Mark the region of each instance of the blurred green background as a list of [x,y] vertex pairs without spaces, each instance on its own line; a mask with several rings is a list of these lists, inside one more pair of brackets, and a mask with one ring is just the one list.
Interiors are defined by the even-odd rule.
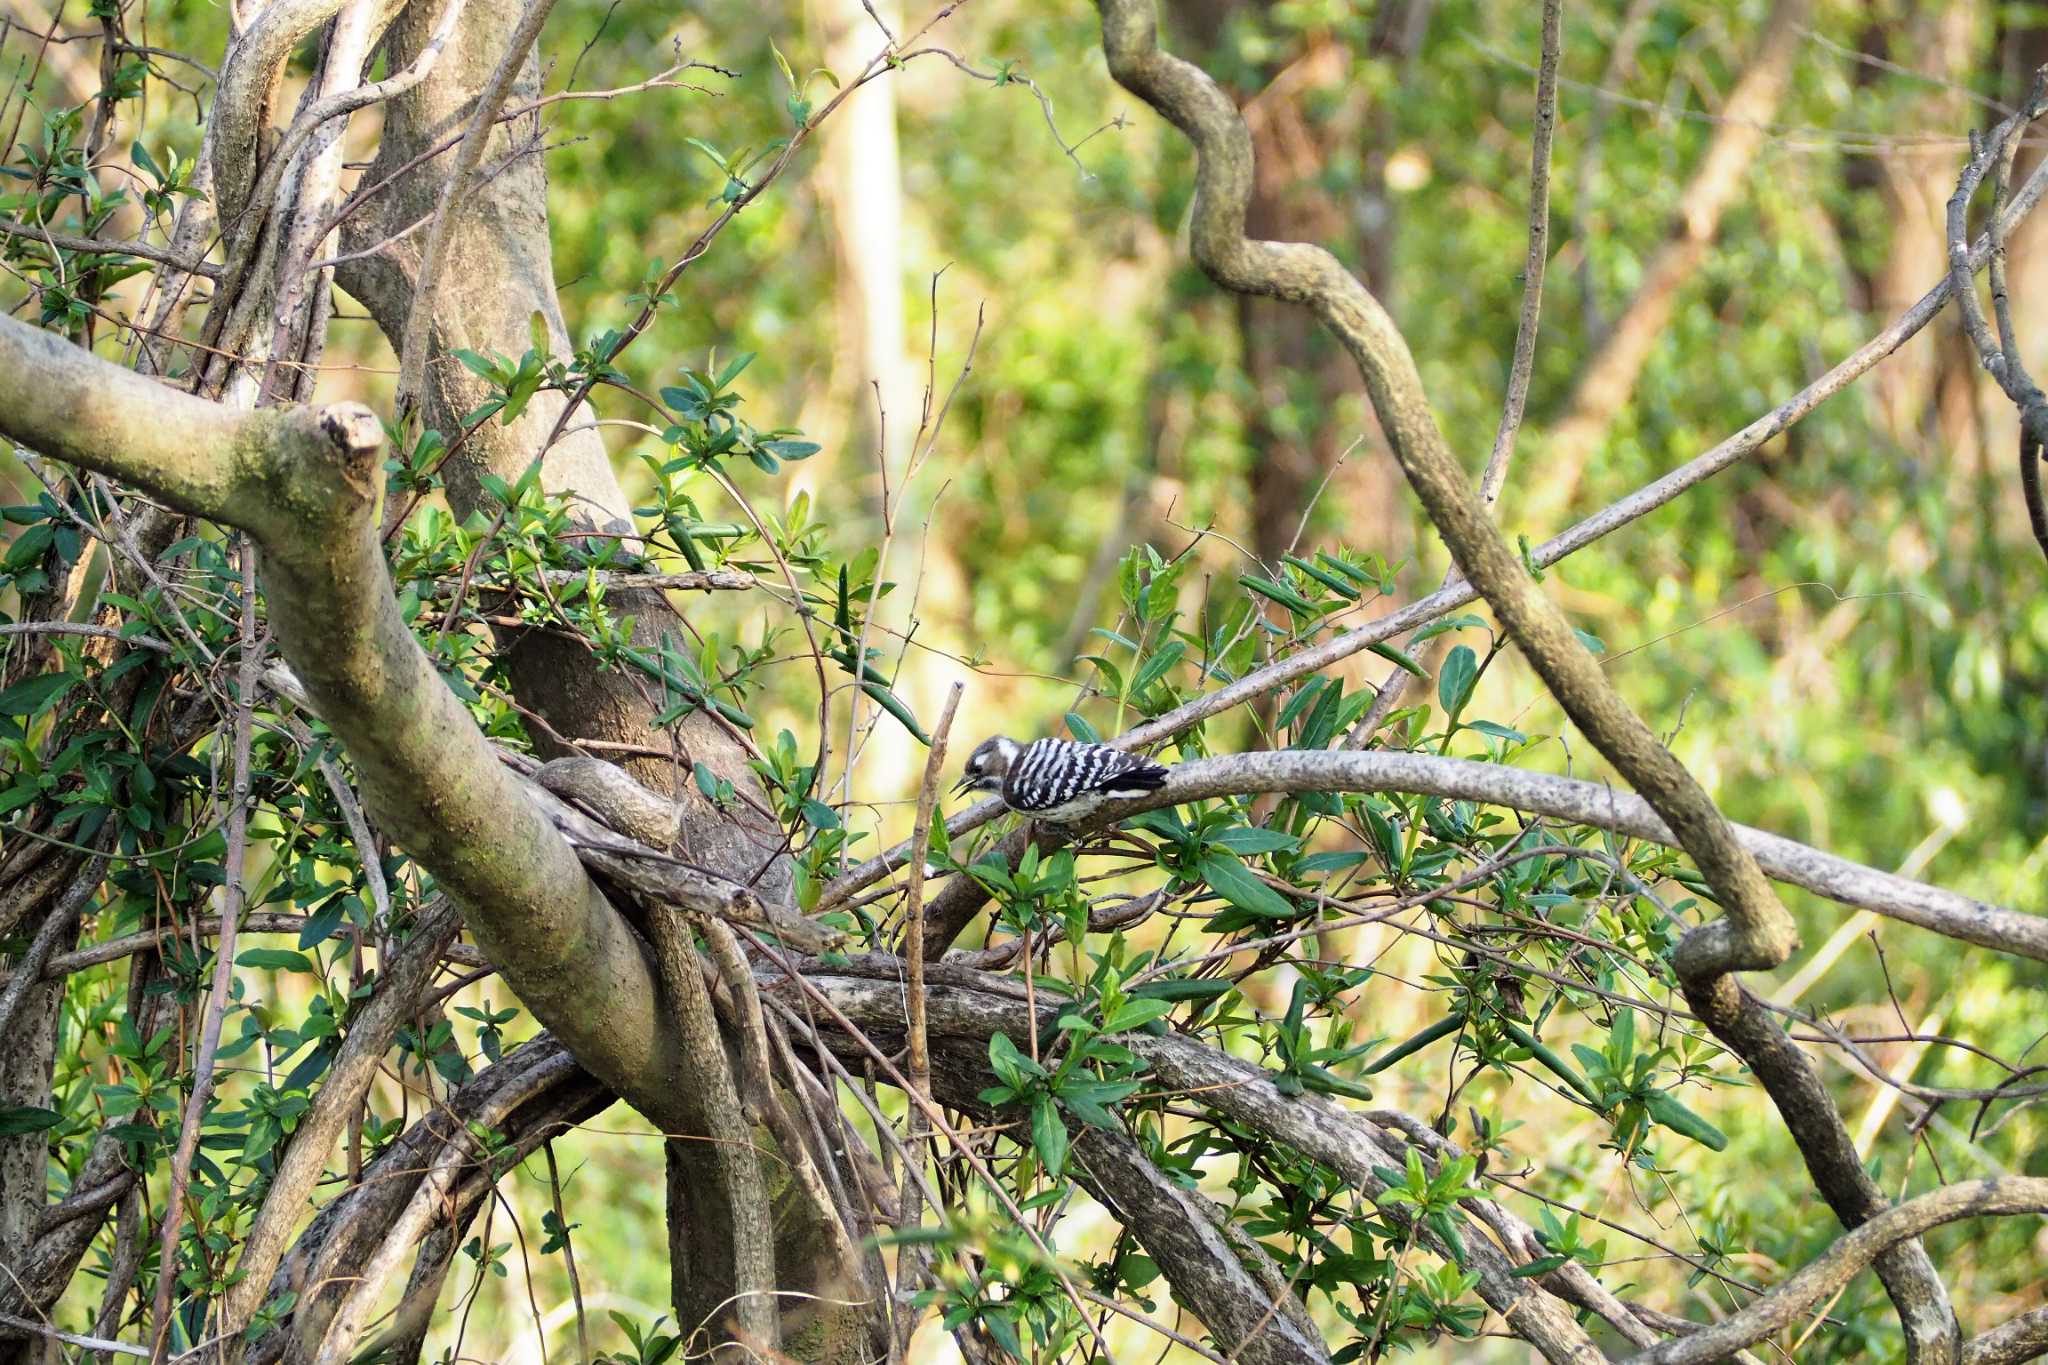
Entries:
[[[910,46],[944,46],[984,78],[924,55],[837,110],[794,168],[692,268],[625,368],[650,391],[713,352],[758,351],[741,384],[754,423],[798,427],[825,449],[784,476],[736,475],[764,509],[806,498],[837,552],[883,544],[896,690],[928,721],[953,679],[970,684],[956,737],[1051,732],[1086,678],[1091,628],[1114,623],[1116,562],[1133,545],[1195,550],[1187,601],[1296,546],[1381,555],[1405,600],[1435,588],[1448,562],[1399,480],[1348,366],[1303,314],[1222,295],[1186,265],[1184,226],[1193,166],[1183,143],[1107,78],[1090,7],[970,0]],[[2011,408],[1978,373],[1950,312],[1877,371],[1744,464],[1550,571],[1546,587],[1604,645],[1612,677],[1736,819],[2033,913],[2048,910],[2048,570],[2024,530]],[[1936,282],[1943,268],[1940,214],[1968,145],[2048,55],[2048,5],[1603,0],[1566,6],[1549,269],[1526,426],[1499,507],[1504,526],[1534,543],[1715,444],[1834,364]],[[1496,431],[1522,290],[1538,5],[1418,0],[1236,4],[1168,5],[1170,43],[1215,71],[1245,106],[1263,162],[1254,229],[1323,242],[1364,275],[1408,335],[1443,426],[1476,478]],[[633,291],[709,222],[724,177],[688,137],[729,152],[787,134],[789,92],[769,45],[802,72],[857,70],[881,43],[859,0],[802,5],[560,0],[544,43],[551,89],[628,86],[684,54],[739,72],[733,80],[552,106],[546,123],[557,276],[574,333],[624,325]],[[1701,1102],[1735,1144],[1659,1182],[1629,1174],[1563,1106],[1481,1083],[1525,1127],[1506,1141],[1531,1186],[1761,1281],[1806,1261],[1836,1233],[1755,1094],[1726,1089]],[[2042,1062],[2041,968],[1887,924],[1849,939],[1799,998],[1863,1033],[1929,1025],[2015,1061]],[[657,1144],[619,1108],[560,1146],[586,1303],[646,1320],[667,1308]],[[1829,1063],[1845,1116],[1892,1190],[2001,1171],[2048,1175],[2039,1111],[1951,1106],[1923,1136],[1908,1131],[1915,1107]],[[1987,1325],[2042,1302],[2048,1231],[2020,1218],[1933,1235],[1965,1322]],[[533,1313],[556,1351],[574,1340],[558,1258],[534,1258],[531,1300],[516,1255],[505,1278],[459,1263],[450,1300],[485,1282],[460,1344],[467,1359],[538,1361]],[[924,751],[886,725],[860,754],[853,825],[900,835]],[[322,395],[387,398],[393,357],[367,321],[339,321]],[[2048,215],[2014,235],[2013,293],[2036,370],[2048,365]],[[1798,1358],[1882,1358],[1890,1319],[1865,1276]],[[1538,735],[1564,727],[1538,683],[1511,655],[1488,673],[1472,710]],[[1669,1311],[1706,1315],[1729,1300],[1664,1265],[1630,1265],[1646,1248],[1609,1232],[1610,1283],[1645,1283]],[[1999,1074],[1958,1050],[1879,1044],[1873,1054],[1927,1085],[1987,1085]],[[753,706],[765,734],[815,731],[808,659],[799,656]],[[196,0],[151,5],[151,42],[217,53],[222,12]],[[736,595],[688,605],[693,621],[753,646],[788,620]],[[1586,375],[1651,303],[1662,307],[1617,399],[1587,393]],[[1442,1071],[1419,1061],[1386,1073],[1381,1099],[1426,1114],[1442,1101]],[[521,1172],[484,1241],[538,1228],[547,1187]],[[1700,168],[1735,129],[1753,133],[1702,233]],[[1434,1017],[1425,994],[1389,992],[1365,1027],[1398,1039]],[[146,142],[194,148],[190,101],[154,104]],[[913,441],[928,386],[942,403],[973,345],[973,366],[928,452]],[[1758,113],[1724,116],[1747,76],[1776,61],[1783,89]],[[1547,744],[1528,761],[1597,778],[1604,770],[1584,744]],[[1847,915],[1793,892],[1810,953]],[[1261,745],[1260,718],[1238,714],[1210,730],[1212,750]],[[1428,970],[1428,945],[1402,944],[1382,965],[1395,976]],[[615,444],[630,487],[646,487],[631,431]],[[1387,665],[1367,654],[1344,670],[1377,682]],[[1521,1347],[1446,1343],[1441,1359]],[[883,10],[900,34],[933,13]]]

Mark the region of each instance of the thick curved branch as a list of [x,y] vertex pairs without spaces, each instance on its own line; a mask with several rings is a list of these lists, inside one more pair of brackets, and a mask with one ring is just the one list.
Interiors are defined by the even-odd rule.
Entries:
[[339,12],[346,0],[282,0],[264,7],[235,41],[223,62],[208,124],[208,150],[219,222],[234,223],[252,204],[252,190],[263,162],[260,146],[272,99],[293,50]]
[[1966,1218],[2048,1212],[2048,1178],[2009,1176],[1950,1185],[1884,1210],[1837,1240],[1828,1250],[1775,1289],[1738,1312],[1690,1336],[1667,1342],[1630,1358],[1628,1365],[1707,1365],[1798,1322],[1888,1250],[1936,1226]]
[[1727,915],[1682,950],[1681,972],[1703,974],[1776,967],[1796,945],[1795,927],[1758,868],[1704,790],[1608,683],[1603,670],[1491,521],[1435,422],[1408,345],[1380,303],[1329,253],[1316,245],[1252,241],[1243,232],[1253,173],[1250,137],[1234,106],[1204,72],[1159,50],[1151,0],[1101,0],[1104,50],[1113,76],[1182,130],[1199,156],[1190,236],[1195,260],[1212,279],[1233,292],[1282,298],[1309,306],[1354,357],[1393,453],[1468,581],[1480,591],[1573,722],[1656,808],[1716,891]]
[[179,271],[215,279],[222,273],[221,268],[171,247],[158,246],[145,240],[108,240],[51,230],[40,225],[0,219],[0,237],[14,238],[64,251],[131,257],[173,267]]
[[[1707,451],[1530,550],[1530,560],[1545,569],[1654,511],[1747,458],[1854,383],[1922,331],[1947,306],[1954,286],[1945,274],[1906,311],[1827,372]],[[1119,748],[1147,748],[1180,735],[1204,721],[1297,680],[1323,670],[1478,600],[1481,594],[1467,582],[1457,582],[1375,620],[1284,656],[1137,726],[1108,742]],[[837,876],[820,898],[820,908],[831,908],[903,866],[910,846],[907,840]],[[2048,160],[2041,162],[1998,219],[2007,232],[2030,213],[2048,191]],[[1004,815],[1002,802],[990,798],[954,815],[945,823],[949,835],[955,838]],[[1985,232],[1970,247],[1970,270],[1981,270],[1992,255],[1991,233]]]
[[144,486],[181,510],[230,522],[261,536],[277,530],[262,502],[243,500],[264,493],[264,485],[300,458],[331,458],[332,442],[320,431],[318,415],[307,410],[230,411],[94,357],[55,335],[0,316],[0,435],[44,453]]
[[[541,78],[530,44],[511,65],[510,108],[527,110],[522,118],[491,123],[479,140],[486,165],[508,162],[503,174],[475,178],[440,220],[447,235],[431,306],[416,306],[421,265],[415,239],[393,240],[408,225],[434,221],[455,169],[447,152],[507,71],[507,37],[530,12],[521,0],[466,0],[432,77],[385,102],[376,159],[363,180],[379,187],[342,225],[346,262],[336,264],[336,283],[363,303],[392,347],[403,351],[410,321],[426,323],[424,423],[447,434],[466,427],[462,419],[488,396],[488,387],[448,354],[455,348],[492,349],[516,356],[531,344],[533,315],[540,314],[554,356],[575,349],[554,284],[545,168],[538,157],[519,155],[538,135]],[[624,766],[683,808],[683,834],[696,861],[756,888],[765,899],[787,901],[791,873],[778,826],[749,803],[764,800],[744,748],[713,715],[694,709],[673,725],[654,725],[659,706],[632,672],[593,670],[585,646],[537,631],[501,633],[514,693],[558,734],[687,753],[743,793],[739,809],[723,810],[674,775],[689,769],[666,758],[630,758]],[[631,534],[632,510],[597,426],[584,422],[564,430],[567,396],[544,390],[510,424],[496,419],[470,426],[443,470],[457,516],[499,514],[491,478],[517,483],[537,462],[542,490],[571,499],[575,515],[597,531]],[[689,633],[662,592],[621,587],[608,599],[615,612],[634,621],[633,644],[650,657],[661,652],[663,634],[682,639]],[[441,25],[425,5],[412,5],[394,20],[384,47],[390,64],[414,63],[443,41]],[[543,735],[536,737],[544,758],[570,751]]]
[[[1269,1135],[1341,1173],[1375,1202],[1388,1190],[1376,1169],[1401,1166],[1402,1160],[1369,1121],[1315,1095],[1282,1095],[1265,1070],[1182,1036],[1133,1034],[1117,1039],[1143,1059],[1166,1085],[1193,1094],[1225,1116]],[[974,1066],[973,1086],[985,1084],[986,1039],[997,1031],[1023,1041],[1031,1031],[1033,1015],[1027,1002],[1009,993],[1020,986],[973,972],[935,970],[928,992],[928,1022],[935,1038],[978,1040],[962,1048],[934,1049],[935,1077],[957,1064]],[[1465,1267],[1481,1274],[1478,1292],[1516,1334],[1531,1343],[1551,1362],[1604,1365],[1605,1359],[1575,1320],[1571,1308],[1531,1280],[1514,1276],[1515,1262],[1488,1238],[1465,1237]],[[879,1036],[899,1035],[904,1027],[900,985],[894,980],[839,976],[822,969],[804,977],[852,1023]],[[1408,1226],[1408,1206],[1391,1202],[1377,1206],[1396,1226]],[[1057,1003],[1038,1007],[1037,1028],[1051,1028],[1061,1009]],[[1419,1238],[1442,1256],[1449,1252],[1423,1230]]]
[[528,61],[529,53],[554,5],[554,0],[530,0],[508,39],[503,56],[478,95],[451,168],[441,186],[439,198],[415,274],[412,304],[399,346],[400,366],[397,401],[401,414],[419,407],[429,321],[434,313],[435,288],[456,212],[473,211],[464,194],[483,157],[495,119]]
[[[1084,827],[1107,826],[1138,812],[1203,799],[1268,792],[1344,791],[1420,793],[1513,809],[1671,845],[1676,838],[1644,799],[1595,784],[1496,764],[1396,751],[1343,752],[1284,750],[1221,756],[1177,765],[1159,792],[1105,809]],[[1765,831],[1737,825],[1736,836],[1772,877],[1837,901],[2001,952],[2048,962],[2048,919],[2001,907],[1847,860]],[[929,948],[951,942],[986,901],[986,891],[970,878],[952,880],[931,906]]]
[[1962,1365],[2016,1365],[2048,1355],[2048,1307],[2041,1307],[2020,1315],[1967,1341],[1963,1347]]
[[248,530],[263,547],[268,610],[283,652],[319,712],[358,765],[367,808],[457,904],[478,943],[524,1001],[596,1075],[660,1123],[674,1118],[679,1057],[642,944],[584,872],[577,855],[494,752],[412,635],[395,602],[377,535],[379,423],[367,409],[351,404],[238,412],[176,393],[17,322],[0,317],[0,434],[157,493],[182,509]]
[[1240,1258],[1247,1253],[1232,1240],[1226,1218],[1220,1221],[1208,1199],[1166,1177],[1124,1133],[1087,1130],[1072,1151],[1095,1195],[1114,1209],[1169,1280],[1178,1301],[1203,1321],[1228,1360],[1251,1365],[1322,1365],[1330,1359],[1324,1342],[1286,1284],[1265,1284]]
[[[587,1119],[611,1102],[611,1094],[578,1065],[557,1040],[541,1035],[506,1054],[503,1060],[466,1081],[363,1169],[363,1179],[320,1209],[294,1243],[268,1282],[267,1302],[293,1292],[297,1297],[292,1317],[254,1342],[247,1356],[252,1365],[272,1365],[285,1354],[290,1337],[318,1343],[360,1270],[373,1257],[447,1145],[466,1141],[471,1122],[497,1130],[516,1161],[566,1126]],[[490,1177],[473,1166],[464,1173],[455,1202],[458,1207]]]
[[262,1204],[242,1243],[236,1282],[230,1285],[219,1311],[225,1334],[238,1337],[256,1312],[285,1253],[291,1233],[325,1169],[334,1144],[370,1086],[400,1028],[416,1016],[421,990],[429,984],[446,947],[460,929],[457,918],[445,903],[423,917],[404,946],[381,960],[374,991],[366,1005],[348,1021],[347,1033],[327,1075],[276,1164]]
[[[1199,158],[1190,235],[1194,259],[1215,282],[1235,292],[1282,298],[1308,305],[1345,347],[1358,366],[1389,447],[1465,577],[1476,587],[1570,719],[1656,810],[1710,885],[1724,913],[1683,938],[1672,961],[1694,1011],[1753,1069],[1786,1123],[1820,1192],[1846,1226],[1862,1224],[1884,1207],[1884,1197],[1854,1153],[1833,1102],[1799,1051],[1733,979],[1733,972],[1775,968],[1797,947],[1796,925],[1733,828],[1697,781],[1610,685],[1602,668],[1491,521],[1438,428],[1405,339],[1373,295],[1328,252],[1315,246],[1254,241],[1244,234],[1253,173],[1251,139],[1233,104],[1200,69],[1158,50],[1153,0],[1098,0],[1110,73],[1187,135]],[[1878,1266],[1904,1327],[1909,1362],[1949,1362],[1960,1352],[1960,1335],[1945,1289],[1917,1240],[1885,1251]]]

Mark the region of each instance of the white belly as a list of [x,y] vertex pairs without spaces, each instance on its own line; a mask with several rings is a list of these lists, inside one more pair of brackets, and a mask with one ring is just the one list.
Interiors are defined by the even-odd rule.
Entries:
[[1086,819],[1110,803],[1146,793],[1142,792],[1115,792],[1093,791],[1071,799],[1056,806],[1028,812],[1031,817],[1057,824],[1071,824]]

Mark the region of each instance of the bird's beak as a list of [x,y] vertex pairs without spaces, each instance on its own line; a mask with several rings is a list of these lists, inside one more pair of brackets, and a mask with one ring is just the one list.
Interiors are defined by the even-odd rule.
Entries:
[[951,788],[951,794],[957,796],[970,789],[973,780],[971,776],[964,776]]

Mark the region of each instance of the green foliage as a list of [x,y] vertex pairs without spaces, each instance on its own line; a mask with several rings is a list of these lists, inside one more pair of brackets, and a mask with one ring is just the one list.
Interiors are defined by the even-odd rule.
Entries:
[[[799,905],[908,826],[909,786],[890,740],[929,741],[938,653],[987,663],[956,726],[1111,738],[1435,587],[1443,556],[1387,483],[1374,437],[1342,463],[1289,550],[1257,560],[1252,491],[1291,441],[1324,461],[1369,422],[1309,339],[1276,377],[1255,370],[1239,310],[1178,261],[1189,154],[1103,81],[1089,9],[963,12],[966,77],[901,104],[915,331],[931,323],[933,376],[964,357],[963,300],[988,296],[991,324],[925,483],[873,493],[870,394],[850,394],[821,177],[758,198],[665,294],[656,285],[702,219],[735,204],[841,86],[786,14],[723,5],[690,14],[563,0],[563,32],[606,30],[578,84],[629,84],[670,28],[743,69],[718,102],[572,101],[550,109],[552,207],[570,341],[544,322],[454,353],[476,394],[456,430],[391,430],[388,553],[402,611],[482,730],[517,753],[538,747],[498,630],[550,635],[646,689],[662,726],[708,711],[751,745],[762,802],[788,839]],[[1796,1179],[1729,1180],[1728,1172],[1796,1172],[1797,1157],[1730,1062],[1679,1014],[1669,963],[1681,934],[1716,913],[1696,872],[1666,849],[1440,797],[1307,792],[1151,811],[1106,840],[1004,862],[990,833],[933,837],[930,865],[986,887],[994,906],[976,930],[1054,1021],[1039,1037],[991,1037],[976,1140],[1025,1223],[951,1166],[953,1204],[883,1240],[935,1257],[927,1304],[1019,1359],[1057,1360],[1088,1335],[1059,1275],[1157,1312],[1168,1298],[1156,1264],[1123,1232],[1091,1232],[1082,1170],[1091,1130],[1126,1131],[1170,1178],[1216,1197],[1351,1361],[1481,1332],[1462,1198],[1516,1198],[1547,1251],[1514,1273],[1622,1265],[1673,1312],[1730,1308],[1724,1283],[1807,1262],[1837,1231]],[[191,1022],[218,964],[200,924],[239,875],[252,913],[286,918],[238,943],[180,1248],[174,1347],[198,1341],[271,1180],[377,978],[435,890],[402,850],[363,847],[316,760],[348,764],[316,719],[258,697],[248,862],[224,865],[241,567],[224,539],[195,527],[148,577],[102,585],[109,492],[20,472],[4,521],[0,587],[12,622],[77,581],[120,639],[12,636],[0,703],[0,838],[110,854],[81,942],[163,933],[150,992],[185,1012],[143,1036],[124,958],[69,974],[48,1102],[0,1105],[0,1136],[44,1142],[53,1195],[69,1194],[103,1133],[158,1196],[190,1087]],[[2048,823],[2048,608],[2009,512],[2009,461],[1848,396],[1742,467],[1542,575],[1625,692],[1737,817],[1887,868],[1927,846],[1925,876],[1997,902],[2036,904]],[[1370,7],[1323,2],[1233,9],[1200,56],[1247,101],[1335,48],[1342,77],[1288,88],[1316,163],[1288,192],[1321,201],[1412,345],[1445,432],[1476,460],[1492,437],[1517,305],[1535,7],[1438,6],[1412,57],[1393,52]],[[1881,185],[1902,155],[1846,128],[1952,128],[1912,83],[1878,79],[1809,38],[1760,162],[1586,469],[1582,513],[1698,454],[1865,337],[1898,224]],[[1557,525],[1524,525],[1583,363],[1639,285],[1764,6],[1649,8],[1622,89],[1595,89],[1624,7],[1570,11],[1552,262],[1529,418],[1500,513],[1525,558]],[[1161,757],[1343,746],[1392,668],[1407,682],[1377,746],[1604,777],[1484,614],[1450,616],[1179,734]],[[139,46],[104,71],[120,141],[94,149],[95,108],[39,96],[0,168],[0,217],[69,234],[162,240],[193,191],[198,131]],[[1302,1103],[1381,1104],[1426,1116],[1464,1156],[1409,1147],[1379,1200],[1148,1073],[1137,1040],[1171,1031],[1251,1062]],[[1887,930],[1883,958],[1854,946],[1803,1003],[1886,1034],[1908,1010],[2010,1057],[2034,1045],[2037,971]],[[617,439],[639,534],[592,537],[533,467],[477,476],[489,505],[465,519],[440,496],[470,440],[584,386],[649,430]],[[451,1086],[510,1056],[539,1024],[481,982],[408,1023],[351,1148],[368,1161]],[[527,1219],[555,1277],[574,1230],[586,1280],[653,1303],[664,1291],[643,1160],[594,1140],[564,1204]],[[16,311],[101,352],[143,302],[142,260],[0,237]],[[1901,1192],[1976,1170],[2039,1168],[2039,1111],[1994,1105],[1983,1124],[1891,1125],[1875,1149]],[[1969,1302],[2025,1292],[2029,1234],[2005,1224],[1929,1235]],[[616,575],[745,570],[766,587],[687,599],[687,632],[637,639]],[[1882,1292],[1853,1286],[1801,1357],[1886,1359],[1897,1350]],[[463,1243],[477,1293],[517,1292],[502,1223]],[[634,1365],[681,1358],[684,1331],[614,1312]],[[892,899],[841,908],[857,952],[897,945]],[[151,10],[172,43],[218,46],[224,10]],[[737,810],[746,785],[685,754],[676,771],[713,807]],[[538,1197],[498,1132],[472,1134],[512,1204]],[[1918,1081],[1969,1087],[2001,1074],[1936,1048]],[[1685,1261],[1657,1264],[1598,1215],[1677,1246]],[[1863,52],[1864,20],[1820,14],[1815,33]],[[337,328],[337,369],[386,359]],[[1810,944],[1840,912],[1794,897]],[[1845,1110],[1869,1103],[1861,1080],[1825,1072]],[[1082,177],[1021,82],[1050,98]],[[293,1311],[290,1292],[262,1307],[252,1340]],[[652,304],[647,336],[624,349],[627,321]],[[1507,1178],[1584,1216],[1510,1195]],[[89,1325],[83,1289],[59,1318]]]

